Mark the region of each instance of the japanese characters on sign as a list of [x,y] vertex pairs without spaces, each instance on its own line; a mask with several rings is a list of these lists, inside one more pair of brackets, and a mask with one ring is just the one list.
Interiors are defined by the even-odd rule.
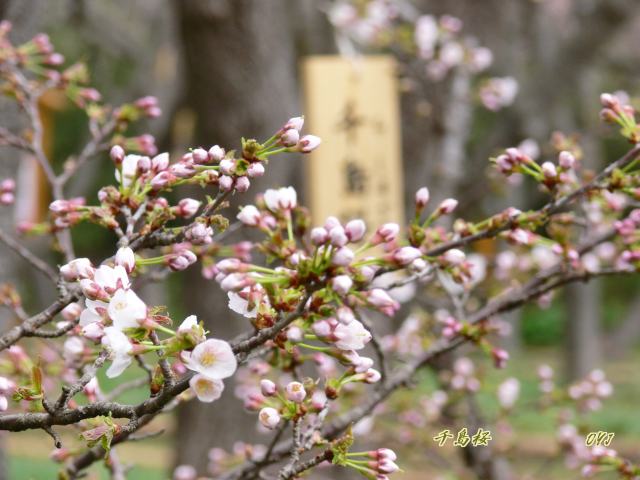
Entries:
[[394,61],[388,56],[368,56],[350,60],[339,56],[314,56],[306,59],[303,65],[306,101],[306,122],[324,141],[324,147],[312,152],[307,176],[311,210],[314,222],[322,222],[328,216],[338,214],[342,219],[363,218],[367,223],[377,225],[392,221],[401,221],[403,217],[402,200],[402,178],[398,96]]

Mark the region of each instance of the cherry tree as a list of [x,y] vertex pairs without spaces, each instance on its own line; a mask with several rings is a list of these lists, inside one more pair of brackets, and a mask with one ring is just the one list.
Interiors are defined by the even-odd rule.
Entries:
[[[1,290],[2,305],[13,311],[16,323],[0,333],[0,431],[42,430],[53,439],[53,458],[62,464],[60,478],[78,478],[94,463],[104,461],[114,478],[124,478],[127,470],[116,454],[129,441],[151,435],[143,428],[184,401],[214,402],[223,395],[238,395],[237,408],[252,412],[261,429],[273,432],[268,445],[247,444],[238,452],[211,451],[210,477],[292,479],[327,462],[379,480],[399,471],[397,454],[385,444],[359,451],[355,446],[383,406],[402,412],[394,394],[411,386],[418,371],[430,368],[442,354],[470,345],[502,369],[510,357],[495,335],[505,328],[498,316],[532,301],[545,301],[561,286],[602,276],[635,274],[640,264],[638,196],[639,131],[633,108],[617,95],[602,94],[602,120],[620,126],[620,133],[631,145],[627,153],[598,173],[581,169],[581,148],[570,137],[554,136],[554,154],[540,164],[519,148],[510,148],[491,160],[500,176],[520,176],[538,185],[548,200],[536,210],[522,211],[512,206],[481,220],[456,218],[457,201],[451,197],[432,205],[427,186],[416,191],[414,219],[407,224],[366,225],[361,219],[327,218],[322,225],[313,225],[308,210],[299,205],[295,189],[285,186],[249,196],[252,179],[266,174],[268,163],[293,152],[305,154],[322,147],[320,138],[304,132],[304,117],[290,118],[268,140],[241,139],[235,151],[229,144],[196,146],[177,159],[158,152],[150,135],[129,136],[129,127],[140,119],[160,116],[157,100],[150,96],[116,107],[103,103],[99,92],[89,86],[87,69],[79,63],[64,68],[65,60],[42,33],[20,46],[9,41],[10,24],[0,23],[0,72],[5,96],[18,104],[28,124],[22,132],[0,130],[0,144],[32,154],[45,172],[53,197],[46,222],[16,225],[16,232],[0,232],[0,240],[55,284],[58,296],[42,312],[26,313],[16,286],[6,283]],[[228,294],[229,314],[213,322],[244,321],[247,333],[235,338],[219,338],[193,315],[174,319],[163,305],[150,305],[136,293],[145,282],[159,281],[186,268],[200,268],[203,276]],[[61,89],[87,115],[91,139],[58,173],[45,154],[37,101],[49,89]],[[553,371],[544,366],[538,371],[543,402],[569,402],[577,411],[597,409],[613,388],[598,370],[564,392],[553,384]],[[581,437],[568,420],[561,425],[563,444],[588,475],[608,467],[631,479],[640,469],[607,448],[579,449]],[[482,387],[473,361],[459,357],[446,380],[448,392],[436,390],[426,398],[426,412],[434,422],[442,410]],[[406,285],[421,289],[425,296],[445,298],[454,306],[408,317],[397,332],[382,337],[377,322],[397,314],[401,306],[393,294]],[[91,198],[67,198],[65,187],[89,162],[112,161],[115,177]],[[116,238],[109,258],[76,258],[71,231],[84,222],[109,232]],[[61,261],[56,267],[35,255],[16,235],[49,237]],[[519,382],[509,378],[496,391],[503,415],[515,408]],[[470,252],[474,244],[485,239],[500,239],[504,248],[496,258],[482,258]],[[6,178],[0,185],[0,204],[13,204],[16,183]],[[258,241],[228,242],[228,231],[252,229]],[[122,393],[143,387],[148,396],[138,404],[122,403]],[[176,479],[196,478],[194,468],[184,464],[173,472]],[[240,211],[230,211],[226,203],[235,194],[247,199]],[[70,445],[59,433],[65,428],[78,432],[80,440]],[[181,197],[183,186],[200,186],[199,198]],[[235,393],[225,391],[225,380],[234,376],[240,384]],[[123,380],[107,391],[98,379],[106,377]],[[589,228],[590,236],[576,234]]]

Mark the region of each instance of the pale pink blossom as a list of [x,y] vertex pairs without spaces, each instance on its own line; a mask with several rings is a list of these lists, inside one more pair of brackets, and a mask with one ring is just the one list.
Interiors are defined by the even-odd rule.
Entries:
[[260,410],[259,417],[260,423],[265,427],[269,429],[273,429],[279,424],[281,417],[277,410],[271,407],[265,407]]
[[261,393],[266,397],[270,397],[275,395],[277,391],[277,389],[276,384],[272,381],[268,379],[262,379],[260,383]]
[[298,144],[298,150],[303,153],[309,153],[316,149],[321,143],[321,138],[314,135],[304,135],[300,140]]
[[353,320],[347,324],[339,323],[334,330],[333,334],[336,339],[335,342],[336,347],[342,350],[359,350],[365,347],[367,343],[371,340],[371,333],[366,329],[362,323],[357,320]]
[[331,284],[332,288],[338,295],[343,296],[347,295],[353,284],[353,282],[348,275],[340,275],[335,277],[331,280]]
[[260,223],[261,216],[260,211],[253,205],[247,205],[242,207],[236,218],[246,225],[254,227]]
[[500,405],[505,409],[511,409],[515,403],[519,395],[520,389],[520,385],[519,381],[515,378],[512,377],[507,379],[498,386],[497,395]]
[[225,156],[225,150],[218,145],[214,145],[209,149],[208,153],[210,160],[211,160],[215,162],[220,162]]
[[285,397],[289,400],[295,403],[301,403],[305,398],[307,394],[302,383],[293,381],[286,385],[285,390]]
[[136,265],[135,255],[132,249],[128,247],[120,247],[115,256],[115,264],[124,268],[127,273],[131,273],[134,269]]
[[93,278],[95,270],[91,262],[88,258],[77,258],[60,267],[60,273],[66,281],[74,281],[80,279],[86,279]]
[[128,328],[138,328],[146,318],[147,314],[147,308],[145,303],[131,290],[118,289],[114,294],[109,303],[107,311],[113,322],[114,327],[120,330]]
[[106,373],[107,377],[112,378],[118,377],[132,362],[131,352],[133,348],[128,338],[120,330],[115,327],[106,327],[104,330],[104,335],[102,338],[102,343],[110,349],[112,362]]
[[190,388],[201,402],[210,403],[220,398],[224,389],[224,385],[221,379],[214,378],[210,378],[202,374],[195,374],[189,381]]
[[364,221],[360,219],[355,219],[350,221],[345,225],[344,230],[346,235],[350,242],[356,242],[360,241],[363,237],[366,231],[366,225]]
[[264,197],[265,202],[268,208],[273,212],[287,211],[297,207],[297,193],[293,187],[284,187],[277,190],[273,189],[269,189],[265,192]]
[[233,375],[237,367],[237,362],[230,345],[225,341],[217,339],[209,339],[196,346],[189,355],[186,351],[183,355],[184,364],[190,369],[211,379],[223,379]]

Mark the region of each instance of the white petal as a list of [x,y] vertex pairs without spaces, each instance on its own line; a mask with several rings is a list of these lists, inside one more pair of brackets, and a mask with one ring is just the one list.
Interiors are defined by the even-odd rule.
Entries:
[[200,374],[196,374],[189,381],[190,386],[200,401],[207,403],[212,402],[220,398],[224,389],[224,385],[222,381],[218,379],[212,379]]

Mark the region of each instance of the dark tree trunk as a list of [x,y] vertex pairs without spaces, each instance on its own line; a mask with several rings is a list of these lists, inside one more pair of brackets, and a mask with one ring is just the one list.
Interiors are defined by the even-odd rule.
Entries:
[[[175,2],[180,21],[186,72],[187,106],[194,111],[197,119],[195,145],[209,146],[216,144],[230,148],[238,147],[241,136],[266,139],[290,117],[299,114],[298,93],[295,78],[296,60],[286,1],[236,0],[206,1],[183,0]],[[233,381],[227,381],[224,396],[211,406],[192,401],[178,412],[177,462],[195,465],[201,472],[206,469],[208,450],[214,446],[228,448],[238,440],[262,442],[266,439],[256,439],[256,415],[243,412],[239,401],[233,395]],[[213,337],[230,338],[249,327],[249,322],[228,310],[226,295],[215,285],[202,279],[198,269],[187,272],[187,286],[182,293],[185,307],[205,321]],[[251,187],[254,194],[269,186],[294,185],[301,164],[295,159],[275,159],[270,163],[267,175]],[[249,204],[251,195],[237,201]],[[236,204],[233,200],[229,211],[231,218]]]

